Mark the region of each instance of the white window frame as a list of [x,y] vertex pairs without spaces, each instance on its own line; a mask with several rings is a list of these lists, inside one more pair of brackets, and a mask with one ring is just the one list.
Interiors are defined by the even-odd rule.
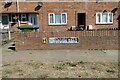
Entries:
[[13,15],[17,16],[15,15],[17,14],[11,14],[10,17],[11,18],[11,22],[10,23],[17,23],[17,20],[14,21],[16,22],[13,22],[13,18],[12,20]]
[[[48,21],[49,25],[51,25],[55,24],[55,17],[54,13],[53,13],[49,13],[48,16]],[[53,20],[54,18],[53,23],[50,23],[50,15],[52,14],[53,16]]]
[[[21,23],[27,23],[27,17],[26,16],[26,14],[22,14],[21,15]],[[22,21],[23,18],[24,18],[25,18],[26,20],[26,21]],[[22,16],[25,15],[25,17],[24,17]]]
[[[67,13],[58,13],[59,14],[61,14],[61,23],[55,23],[55,14],[57,14],[57,13],[49,13],[48,16],[48,21],[49,25],[67,25]],[[62,15],[65,14],[66,16],[66,23],[62,23]],[[53,15],[53,19],[54,19],[53,23],[50,23],[50,15],[52,14]]]
[[[113,13],[106,13],[108,14],[107,17],[107,22],[102,22],[102,14],[104,13],[96,13],[96,20],[96,24],[113,24]],[[109,14],[112,14],[112,22],[109,22]],[[100,14],[100,22],[98,22],[98,16],[97,15]]]

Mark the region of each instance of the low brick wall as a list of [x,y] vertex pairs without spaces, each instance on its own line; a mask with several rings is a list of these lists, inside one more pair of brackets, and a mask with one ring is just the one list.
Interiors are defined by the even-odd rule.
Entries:
[[[72,31],[56,32],[16,32],[14,33],[15,39],[15,44],[16,50],[30,50],[47,49],[119,49],[119,40],[120,36],[118,34],[120,31],[116,30],[101,30],[103,31],[99,30],[101,31]],[[48,39],[50,37],[79,37],[79,43],[75,43],[59,44],[61,43],[57,44],[52,44],[48,43],[44,44],[42,42],[42,38],[45,37]]]

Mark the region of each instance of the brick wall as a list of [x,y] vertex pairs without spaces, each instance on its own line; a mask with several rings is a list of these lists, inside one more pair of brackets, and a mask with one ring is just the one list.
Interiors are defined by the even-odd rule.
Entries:
[[[80,13],[86,13],[86,26],[91,25],[93,25],[94,30],[95,29],[112,28],[118,28],[118,19],[117,21],[118,16],[117,12],[115,12],[113,18],[114,16],[113,22],[115,23],[111,24],[101,25],[96,24],[96,15],[94,14],[101,12],[99,13],[103,13],[104,12],[99,10],[107,10],[107,14],[108,13],[115,9],[118,4],[118,2],[97,2],[99,3],[93,2],[44,2],[42,7],[36,11],[35,10],[35,9],[37,6],[38,5],[37,2],[20,2],[19,4],[20,12],[38,12],[39,14],[37,19],[39,20],[37,21],[39,26],[41,26],[40,29],[40,30],[45,31],[65,31],[66,29],[67,28],[73,26],[79,26],[77,25],[78,19],[77,14]],[[64,26],[52,26],[48,25],[48,13],[67,13],[67,22],[68,24]],[[14,1],[11,6],[7,8],[4,8],[5,3],[2,3],[2,9],[3,11],[1,12],[16,12],[16,4]],[[17,27],[16,24],[15,26]]]
[[[118,34],[120,31],[114,30],[103,30],[101,31],[74,31],[58,32],[16,32],[14,33],[15,39],[15,46],[17,50],[29,50],[34,49],[32,50],[45,49],[119,49],[119,43],[118,41],[120,37]],[[44,37],[48,37],[46,38],[53,37],[79,37],[79,43],[75,44],[49,44],[51,43],[43,44],[42,42],[42,38]]]
[[[104,13],[98,10],[109,10],[106,12],[110,13],[115,7],[116,9],[116,5],[119,3],[115,2],[102,2],[98,3],[92,2],[84,3],[86,2],[78,2],[70,3],[64,2],[62,3],[44,3],[43,7],[39,10],[37,11],[41,14],[38,15],[43,17],[38,20],[40,21],[39,25],[41,25],[41,30],[44,31],[65,31],[66,28],[73,26],[79,26],[77,25],[78,21],[77,22],[78,18],[77,14],[80,13],[86,13],[86,26],[91,25],[93,25],[93,28],[96,29],[112,28],[118,28],[118,22],[117,18],[118,18],[117,12],[114,13],[114,17],[113,22],[114,22],[113,24],[101,25],[96,24],[96,15],[94,14],[99,13]],[[52,26],[48,25],[48,13],[67,13],[67,20],[68,20],[67,22],[68,24],[64,26]],[[53,6],[56,5],[58,6]]]

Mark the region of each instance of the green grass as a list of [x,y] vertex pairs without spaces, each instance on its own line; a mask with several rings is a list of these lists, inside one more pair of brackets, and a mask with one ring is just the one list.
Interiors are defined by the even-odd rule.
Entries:
[[12,72],[10,71],[3,71],[7,74],[12,74]]
[[23,61],[21,60],[19,60],[14,63],[19,63]]
[[88,62],[79,61],[81,62],[66,62],[66,64],[72,67],[74,67],[80,64],[84,64]]
[[111,73],[115,73],[115,71],[113,70],[106,70],[106,72]]
[[2,41],[2,46],[3,46],[9,43],[13,42],[13,40],[4,40],[6,41]]
[[118,66],[120,66],[120,62],[118,62]]
[[34,61],[33,60],[28,63],[25,64],[27,64],[34,67],[36,69],[38,69],[42,64],[43,66],[43,63]]
[[28,54],[33,54],[31,52]]
[[81,62],[76,62],[79,64],[84,64],[88,62],[79,61]]
[[2,78],[7,78],[8,76],[7,75],[3,75]]
[[16,65],[22,62],[23,61],[19,60],[15,62],[15,66]]
[[4,62],[3,67],[12,65],[9,63],[5,63]]
[[74,67],[78,64],[76,63],[70,62],[66,62],[66,64],[72,67]]
[[48,76],[48,74],[44,74],[46,73],[42,74],[41,74],[36,77],[40,78],[47,78]]
[[65,68],[65,64],[63,63],[59,63],[61,64],[57,64],[53,65],[53,69],[54,68],[58,70],[63,70]]
[[52,67],[58,70],[63,70],[64,68],[65,67],[61,66],[57,65],[59,66],[54,66]]
[[77,66],[77,63],[71,62],[66,62],[67,65],[73,67]]
[[23,70],[19,69],[17,69],[16,72],[23,72]]
[[69,66],[74,67],[76,67],[77,64],[75,63],[70,63]]
[[19,75],[21,76],[25,74],[21,73]]
[[94,67],[90,69],[95,70],[98,69]]

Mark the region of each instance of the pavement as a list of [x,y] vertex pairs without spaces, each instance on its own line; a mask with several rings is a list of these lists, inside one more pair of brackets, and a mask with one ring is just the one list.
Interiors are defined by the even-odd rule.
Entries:
[[2,48],[2,62],[4,63],[9,62],[13,63],[17,61],[19,61],[28,62],[32,60],[37,61],[43,62],[44,63],[48,63],[62,61],[69,61],[74,62],[79,61],[94,62],[118,62],[118,60],[119,50],[34,50],[14,51],[8,49],[8,45],[7,45],[3,47]]

